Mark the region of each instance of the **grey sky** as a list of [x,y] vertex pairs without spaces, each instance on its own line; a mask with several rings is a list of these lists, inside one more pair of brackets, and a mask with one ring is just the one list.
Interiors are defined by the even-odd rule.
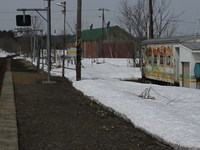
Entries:
[[[95,28],[101,27],[101,18],[98,17],[102,14],[98,9],[102,7],[110,10],[109,12],[105,12],[106,21],[111,21],[111,25],[116,25],[115,16],[119,15],[118,10],[121,0],[82,0],[83,6],[83,15],[84,28],[89,28],[90,24],[93,23]],[[15,10],[18,8],[44,8],[46,5],[46,1],[40,0],[0,0],[0,30],[12,30],[16,28],[15,21],[15,16],[20,13]],[[180,34],[189,34],[194,33],[198,18],[200,18],[200,10],[199,8],[200,4],[200,0],[172,0],[171,9],[177,14],[183,13],[181,17],[182,23],[180,23],[179,28],[177,32]],[[63,0],[53,0],[52,3],[52,30],[56,30],[57,33],[60,33],[63,27],[63,15],[59,12],[62,8],[54,4]],[[76,0],[66,0],[67,4],[67,20],[72,27],[76,21]],[[37,13],[32,12],[29,12],[29,14],[33,15]],[[198,31],[200,34],[200,26]],[[137,1],[133,0],[131,1]]]

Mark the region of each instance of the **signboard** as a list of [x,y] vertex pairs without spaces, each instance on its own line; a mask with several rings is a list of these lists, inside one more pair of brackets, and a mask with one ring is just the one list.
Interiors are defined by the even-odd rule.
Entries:
[[29,15],[17,15],[16,18],[16,25],[19,26],[31,26],[31,16]]
[[76,57],[77,53],[77,49],[74,47],[70,48],[67,50],[67,56],[70,57]]

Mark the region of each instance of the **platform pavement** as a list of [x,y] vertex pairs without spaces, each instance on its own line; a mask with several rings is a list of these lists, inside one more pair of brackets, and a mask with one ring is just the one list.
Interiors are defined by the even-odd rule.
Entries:
[[5,72],[5,74],[2,89],[0,97],[0,150],[18,150],[18,139],[17,128],[16,113],[14,97],[13,83],[12,80],[12,72],[9,71]]

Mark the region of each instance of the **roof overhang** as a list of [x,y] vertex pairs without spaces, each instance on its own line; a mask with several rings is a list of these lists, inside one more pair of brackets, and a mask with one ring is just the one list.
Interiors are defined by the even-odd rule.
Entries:
[[200,50],[193,50],[192,53],[199,53],[200,55]]

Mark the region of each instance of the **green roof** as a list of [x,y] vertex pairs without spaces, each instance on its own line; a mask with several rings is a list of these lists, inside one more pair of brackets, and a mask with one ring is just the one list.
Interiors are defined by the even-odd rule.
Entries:
[[[86,30],[82,31],[81,37],[82,41],[96,41],[101,39],[102,37],[102,28],[96,28],[98,29],[94,29]],[[109,32],[117,29],[120,29],[120,27],[116,26],[112,26],[114,27],[110,27],[104,28],[103,33],[104,35]],[[76,35],[75,35],[69,40],[69,44],[71,42],[75,42],[76,38]]]

